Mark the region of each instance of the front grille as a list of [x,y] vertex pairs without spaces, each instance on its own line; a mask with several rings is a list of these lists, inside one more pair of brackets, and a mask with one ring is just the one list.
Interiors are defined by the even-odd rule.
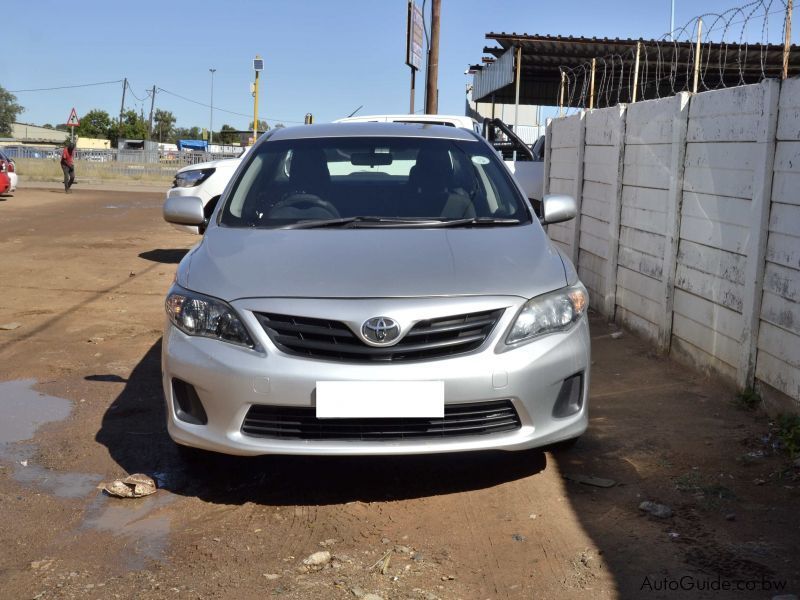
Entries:
[[492,310],[433,319],[417,322],[397,344],[387,347],[373,347],[366,344],[342,322],[322,319],[266,313],[254,313],[274,344],[284,352],[305,357],[356,362],[397,361],[409,361],[451,356],[470,352],[480,347],[491,332],[505,309]]
[[465,436],[486,435],[512,431],[520,428],[521,424],[511,400],[501,400],[466,404],[445,405],[445,418],[423,418],[317,419],[314,407],[295,407],[254,405],[249,409],[242,426],[242,433],[249,436],[266,438],[312,440],[356,440],[369,441],[419,439],[438,439]]

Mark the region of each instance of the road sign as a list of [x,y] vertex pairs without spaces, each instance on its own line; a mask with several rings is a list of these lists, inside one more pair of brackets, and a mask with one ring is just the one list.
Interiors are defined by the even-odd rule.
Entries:
[[406,64],[410,67],[417,70],[421,69],[423,49],[423,38],[424,34],[423,27],[423,17],[422,12],[414,0],[410,0],[408,5],[407,28],[407,41]]
[[70,115],[66,123],[66,126],[73,127],[77,127],[80,123],[74,106],[71,111]]

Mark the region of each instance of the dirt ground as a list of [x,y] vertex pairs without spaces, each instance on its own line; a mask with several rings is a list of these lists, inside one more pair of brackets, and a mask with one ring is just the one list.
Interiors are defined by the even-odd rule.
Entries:
[[[315,599],[676,598],[770,598],[781,593],[800,594],[800,480],[797,467],[775,445],[767,416],[740,408],[732,391],[657,355],[634,337],[594,318],[591,423],[589,431],[572,450],[396,458],[215,457],[202,464],[186,463],[166,434],[160,379],[160,347],[164,295],[180,259],[197,238],[175,231],[160,219],[163,192],[101,191],[78,186],[74,193],[22,187],[0,200],[0,598],[266,598]],[[157,478],[160,490],[147,498],[122,500],[105,495],[96,484],[139,471]],[[638,508],[648,499],[669,506],[673,516],[657,519]],[[613,479],[612,488],[577,482],[582,476]],[[322,551],[319,565],[305,566],[303,559]]]

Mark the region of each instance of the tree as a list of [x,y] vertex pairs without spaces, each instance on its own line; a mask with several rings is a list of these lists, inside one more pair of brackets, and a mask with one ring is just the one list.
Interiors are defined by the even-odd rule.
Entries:
[[201,133],[200,128],[195,126],[190,128],[176,128],[173,141],[177,141],[179,139],[194,139],[198,140],[201,139]]
[[23,107],[15,102],[18,98],[0,86],[0,136],[10,137],[12,134],[12,124],[16,122],[18,114],[24,111]]
[[121,123],[112,123],[108,130],[108,139],[112,141],[112,145],[117,146],[119,139],[147,139],[148,123],[138,114],[133,110],[128,110],[123,113]]
[[237,130],[233,127],[227,124],[223,124],[218,134],[215,134],[215,139],[218,139],[219,143],[224,144],[230,144],[238,142],[240,138]]
[[75,128],[75,134],[80,137],[99,138],[105,139],[109,134],[109,130],[112,125],[112,120],[109,114],[105,111],[98,109],[93,109],[84,115],[80,120],[80,125]]
[[160,142],[165,142],[171,139],[174,133],[174,130],[176,119],[172,112],[160,109],[156,109],[154,116],[153,135],[152,137]]
[[[260,133],[267,132],[270,128],[266,120],[259,120],[258,131]],[[254,121],[249,122],[249,130],[252,131],[254,125]]]

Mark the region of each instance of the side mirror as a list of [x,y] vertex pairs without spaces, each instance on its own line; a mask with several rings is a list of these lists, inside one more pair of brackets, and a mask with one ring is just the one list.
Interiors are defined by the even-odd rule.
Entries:
[[167,198],[163,208],[163,216],[166,222],[178,225],[195,226],[202,226],[205,222],[204,207],[203,202],[199,197],[187,196],[176,196]]
[[576,217],[577,213],[577,205],[575,199],[570,196],[562,194],[552,194],[544,196],[542,203],[542,215],[540,218],[541,224],[550,224],[562,222],[570,220]]

